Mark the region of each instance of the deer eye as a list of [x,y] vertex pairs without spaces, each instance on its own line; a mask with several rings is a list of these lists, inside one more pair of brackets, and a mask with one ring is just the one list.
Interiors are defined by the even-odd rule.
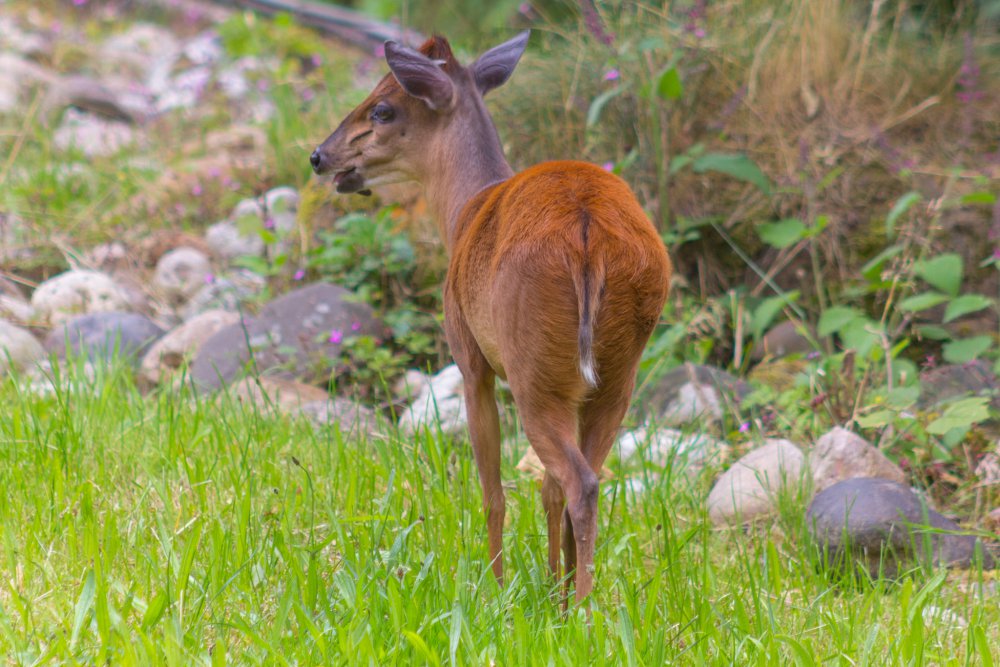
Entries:
[[380,123],[387,123],[394,119],[394,110],[388,103],[380,102],[374,107],[370,113],[370,118],[374,121]]

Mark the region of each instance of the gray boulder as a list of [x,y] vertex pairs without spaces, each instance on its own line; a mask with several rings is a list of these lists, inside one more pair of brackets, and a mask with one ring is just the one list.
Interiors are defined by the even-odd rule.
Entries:
[[103,312],[128,311],[128,301],[121,288],[112,278],[103,273],[85,270],[71,270],[56,276],[42,283],[34,292],[31,301],[36,315],[42,322],[57,326],[77,315]]
[[191,377],[200,388],[212,390],[227,384],[251,367],[259,373],[270,372],[277,376],[309,382],[327,382],[334,371],[345,341],[354,336],[382,336],[383,328],[370,307],[355,300],[349,290],[330,284],[318,283],[289,292],[266,305],[257,317],[245,319],[220,330],[201,346],[191,367]]
[[837,568],[844,566],[848,555],[872,576],[895,576],[913,563],[963,568],[974,565],[978,554],[982,554],[984,567],[996,568],[995,546],[983,545],[974,535],[962,534],[961,526],[927,506],[926,502],[909,488],[894,481],[874,478],[856,478],[839,482],[818,494],[810,504],[807,515],[811,535],[824,554],[827,565]]
[[77,316],[67,321],[50,332],[45,342],[45,349],[61,358],[66,356],[67,349],[75,355],[83,355],[89,360],[106,360],[116,356],[130,357],[136,364],[146,350],[165,332],[145,316],[132,313],[108,312]]

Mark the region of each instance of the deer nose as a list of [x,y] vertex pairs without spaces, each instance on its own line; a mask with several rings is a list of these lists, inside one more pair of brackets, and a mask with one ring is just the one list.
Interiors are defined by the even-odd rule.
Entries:
[[322,161],[322,157],[318,148],[311,154],[310,161],[313,168],[314,172],[318,174],[321,173]]

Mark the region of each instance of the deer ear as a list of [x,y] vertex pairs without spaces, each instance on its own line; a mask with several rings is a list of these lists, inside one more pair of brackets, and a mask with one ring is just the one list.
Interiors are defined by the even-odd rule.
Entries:
[[530,34],[530,30],[525,30],[514,38],[487,51],[481,55],[471,67],[477,87],[482,95],[506,82],[511,75],[526,47]]
[[395,78],[406,93],[422,100],[433,110],[440,111],[451,107],[454,96],[454,85],[450,78],[435,61],[412,49],[400,45],[393,41],[386,41],[385,46],[385,58]]

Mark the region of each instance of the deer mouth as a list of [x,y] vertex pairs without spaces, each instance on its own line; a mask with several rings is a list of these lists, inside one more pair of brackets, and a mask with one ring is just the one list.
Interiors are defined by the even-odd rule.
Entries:
[[364,177],[353,167],[346,170],[340,171],[335,174],[333,178],[338,193],[359,193],[365,195],[370,195],[371,191],[364,188]]

